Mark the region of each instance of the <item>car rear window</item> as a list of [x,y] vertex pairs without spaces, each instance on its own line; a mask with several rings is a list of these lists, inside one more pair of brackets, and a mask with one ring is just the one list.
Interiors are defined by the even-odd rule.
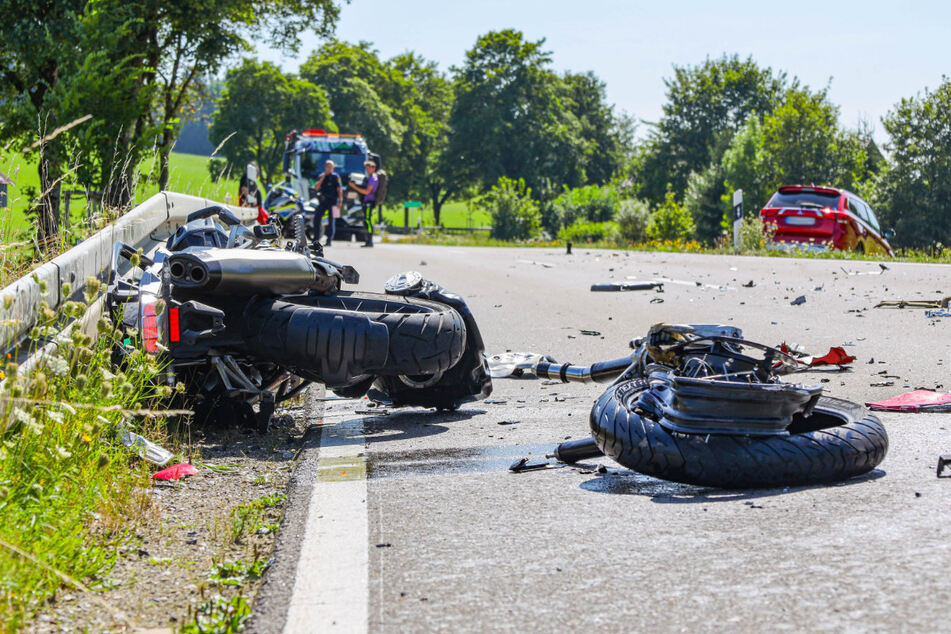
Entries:
[[775,208],[796,208],[801,207],[824,208],[828,207],[837,209],[839,194],[832,193],[810,192],[803,191],[801,192],[778,192],[774,194],[767,206]]

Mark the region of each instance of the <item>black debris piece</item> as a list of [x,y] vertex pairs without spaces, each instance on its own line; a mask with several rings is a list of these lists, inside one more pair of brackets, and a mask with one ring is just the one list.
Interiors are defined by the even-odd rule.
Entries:
[[951,455],[943,455],[939,456],[937,464],[936,474],[939,478],[943,477],[947,478],[951,477],[951,473],[945,475],[941,475],[945,469],[945,467],[949,467],[949,471],[951,471]]
[[796,306],[799,305],[806,303],[806,297],[804,296],[800,296],[790,302],[790,305]]
[[608,283],[592,284],[590,288],[591,292],[608,292],[631,291],[636,291],[657,289],[659,292],[663,292],[663,283],[659,282],[641,282],[635,283],[613,282]]
[[742,286],[748,288],[752,288],[756,286],[755,281],[753,280],[749,280],[751,281],[742,284]]

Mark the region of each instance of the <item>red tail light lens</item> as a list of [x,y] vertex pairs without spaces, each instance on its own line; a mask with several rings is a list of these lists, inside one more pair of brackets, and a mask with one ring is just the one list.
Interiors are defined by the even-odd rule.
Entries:
[[170,342],[180,342],[179,308],[171,308],[169,311],[169,338]]

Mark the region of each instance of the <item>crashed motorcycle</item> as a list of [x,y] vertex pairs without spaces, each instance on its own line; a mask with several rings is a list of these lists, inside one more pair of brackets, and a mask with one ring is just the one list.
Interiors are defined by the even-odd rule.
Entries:
[[783,382],[780,377],[808,368],[809,364],[783,350],[743,339],[741,330],[731,326],[658,324],[643,338],[631,341],[634,354],[588,366],[557,363],[539,358],[528,370],[537,376],[567,382],[592,382],[612,384],[596,401],[589,416],[591,438],[562,443],[550,457],[569,463],[605,455],[633,471],[672,481],[724,488],[772,487],[841,481],[873,470],[885,457],[889,439],[879,419],[857,403],[824,395],[822,387]]
[[167,363],[168,384],[182,383],[199,420],[238,421],[265,431],[276,405],[298,394],[308,383],[319,382],[340,395],[355,398],[368,394],[381,403],[453,409],[468,401],[484,398],[491,392],[491,381],[486,372],[480,331],[464,300],[416,273],[399,274],[387,282],[384,293],[344,291],[342,285],[359,283],[359,274],[351,267],[332,262],[307,246],[301,217],[292,220],[292,240],[271,224],[246,227],[226,208],[213,206],[195,212],[150,258],[121,243],[115,244],[107,301],[114,319],[131,342],[139,342],[147,352],[161,354]]

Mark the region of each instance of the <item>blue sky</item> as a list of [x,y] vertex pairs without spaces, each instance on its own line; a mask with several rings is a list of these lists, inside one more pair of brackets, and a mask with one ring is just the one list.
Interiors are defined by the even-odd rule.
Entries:
[[[656,122],[664,102],[664,78],[672,75],[672,66],[693,64],[728,52],[752,57],[761,65],[781,69],[814,87],[830,86],[830,98],[841,107],[841,123],[854,128],[861,117],[873,122],[878,140],[884,137],[879,119],[902,97],[912,96],[927,87],[936,88],[944,74],[951,74],[951,3],[906,1],[902,2],[847,2],[799,0],[792,2],[702,2],[683,0],[668,2],[575,1],[551,0],[543,2],[485,0],[465,2],[425,0],[355,0],[343,7],[336,35],[346,41],[369,40],[385,58],[410,49],[437,62],[445,70],[460,62],[479,34],[510,27],[522,30],[530,40],[545,38],[557,70],[594,71],[607,85],[609,101],[638,118]],[[320,41],[307,34],[300,58],[285,58],[275,51],[260,49],[259,54],[292,72]]]

